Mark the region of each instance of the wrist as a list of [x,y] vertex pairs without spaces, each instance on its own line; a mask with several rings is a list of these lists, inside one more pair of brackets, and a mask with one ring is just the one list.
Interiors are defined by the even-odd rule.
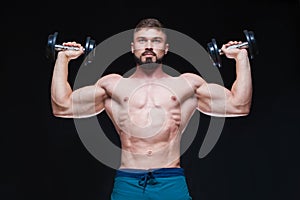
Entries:
[[247,59],[248,59],[248,53],[246,49],[242,49],[237,55],[235,59],[237,61],[241,61]]
[[57,60],[60,62],[67,62],[67,64],[70,60],[66,54],[62,51],[61,51],[57,53]]

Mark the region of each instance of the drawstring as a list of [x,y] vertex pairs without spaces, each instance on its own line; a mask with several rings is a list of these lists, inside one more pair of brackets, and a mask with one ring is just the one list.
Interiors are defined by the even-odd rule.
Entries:
[[143,187],[145,192],[146,187],[148,184],[153,185],[157,184],[159,182],[154,178],[159,178],[177,176],[184,176],[184,172],[182,168],[162,168],[158,169],[141,170],[129,169],[125,169],[117,170],[116,178],[117,177],[128,177],[137,179],[137,181],[138,185]]
[[139,181],[139,185],[144,187],[143,191],[145,191],[145,189],[147,185],[148,184],[153,185],[157,183],[157,181],[156,181],[154,176],[153,175],[152,171],[151,171],[147,173],[142,176]]

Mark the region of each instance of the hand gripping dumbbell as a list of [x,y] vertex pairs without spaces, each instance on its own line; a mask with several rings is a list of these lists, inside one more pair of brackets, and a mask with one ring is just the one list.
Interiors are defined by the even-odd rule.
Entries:
[[[69,50],[73,50],[77,51],[80,49],[77,47],[73,47],[56,44],[57,39],[58,35],[58,32],[53,33],[55,34],[51,34],[48,36],[48,40],[46,50],[46,57],[52,61],[55,61],[56,59],[56,52],[58,51]],[[96,45],[95,40],[92,40],[91,37],[87,37],[85,42],[84,51],[84,57],[87,58],[87,62],[91,62],[93,58],[95,55],[95,47]]]
[[[244,30],[243,32],[245,36],[246,40],[246,42],[242,42],[241,44],[233,45],[229,47],[228,48],[228,49],[233,48],[247,48],[249,53],[250,59],[254,59],[255,55],[259,54],[258,53],[258,49],[255,37],[253,31]],[[213,38],[207,45],[207,50],[213,62],[213,65],[220,68],[222,66],[221,59],[221,55],[223,55],[224,54],[220,48],[219,50],[217,43],[215,39]]]

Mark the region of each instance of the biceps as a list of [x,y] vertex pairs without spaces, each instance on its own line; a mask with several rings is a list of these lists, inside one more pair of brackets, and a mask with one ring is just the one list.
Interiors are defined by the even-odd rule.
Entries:
[[231,94],[229,90],[226,88],[222,86],[215,84],[204,84],[196,90],[196,95],[198,99],[198,108],[203,111],[205,112],[212,113],[221,113],[225,112],[226,104],[227,104]]
[[103,109],[104,105],[104,101],[107,96],[105,91],[103,88],[95,86],[87,86],[73,92],[72,97],[72,105],[74,114],[77,113],[87,113],[91,114],[99,111]]

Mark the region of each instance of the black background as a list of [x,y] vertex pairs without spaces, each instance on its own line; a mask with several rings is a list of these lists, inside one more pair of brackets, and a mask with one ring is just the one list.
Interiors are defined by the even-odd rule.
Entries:
[[[227,118],[221,137],[215,147],[205,158],[199,159],[198,154],[209,120],[209,116],[202,116],[203,123],[192,145],[182,156],[182,165],[186,171],[188,184],[192,197],[197,200],[254,200],[278,199],[287,200],[300,199],[299,147],[299,84],[298,71],[299,65],[299,1],[242,1],[234,2],[213,0],[202,2],[163,2],[149,1],[131,2],[39,2],[35,3],[25,2],[8,2],[7,7],[2,7],[1,20],[1,103],[2,110],[0,144],[1,169],[0,178],[0,200],[44,199],[59,200],[76,199],[95,200],[108,199],[113,183],[114,170],[102,164],[87,151],[77,135],[72,119],[62,119],[53,117],[50,104],[50,84],[53,66],[45,56],[45,47],[48,35],[57,30],[61,41],[74,40],[84,42],[86,36],[91,35],[98,43],[122,31],[132,29],[142,17],[156,17],[164,23],[166,27],[186,34],[205,47],[214,36],[220,43],[241,38],[243,29],[254,30],[259,47],[259,54],[252,62],[254,93],[250,116],[238,118]],[[234,81],[234,68],[231,61],[224,59],[224,66],[220,71],[227,87]],[[71,83],[74,79],[81,59],[71,64],[69,76]],[[99,118],[110,127],[109,122],[102,113]],[[117,137],[111,133],[111,139],[117,141]]]

